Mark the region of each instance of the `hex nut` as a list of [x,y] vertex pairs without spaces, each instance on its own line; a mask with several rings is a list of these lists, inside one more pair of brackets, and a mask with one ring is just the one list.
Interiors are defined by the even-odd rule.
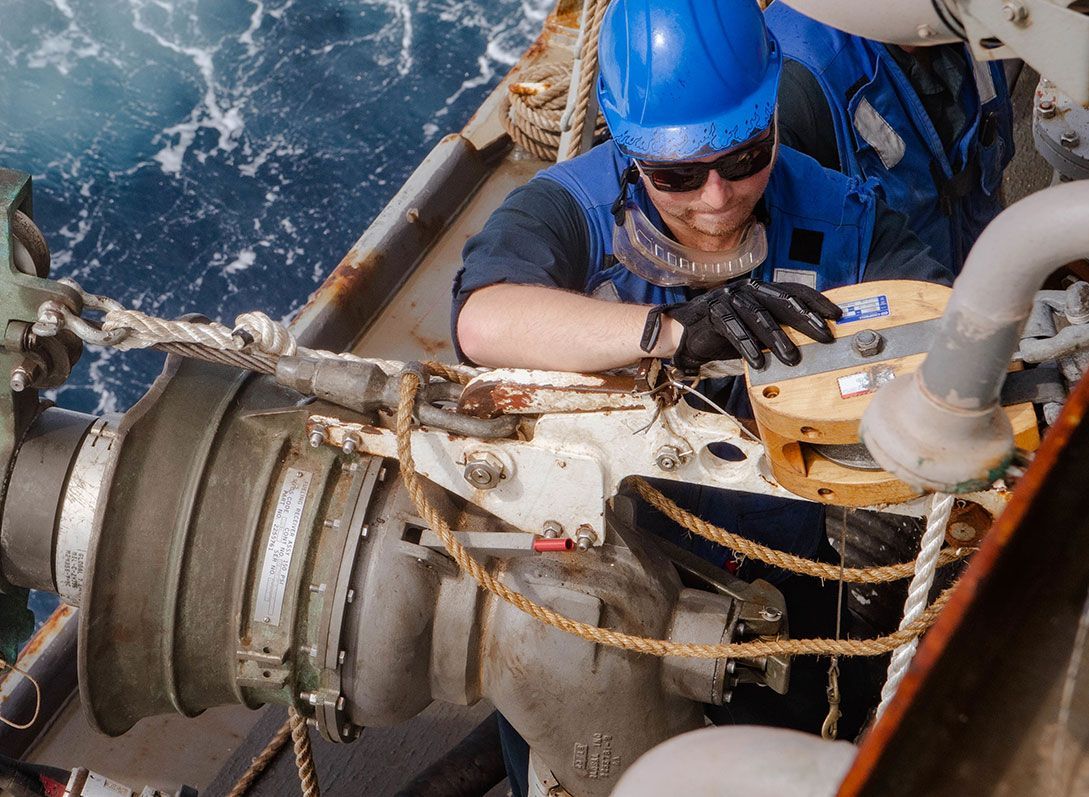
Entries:
[[584,524],[578,527],[576,534],[576,545],[579,551],[586,551],[591,547],[597,539],[597,535],[591,526]]
[[466,481],[476,489],[492,489],[498,486],[505,473],[504,465],[494,456],[484,451],[468,455],[463,475]]
[[1049,99],[1042,99],[1037,105],[1037,110],[1042,118],[1053,118],[1056,114],[1056,110],[1055,103]]
[[857,353],[863,357],[870,357],[875,356],[880,353],[884,345],[884,339],[880,334],[871,329],[866,329],[856,332],[852,339],[852,346]]
[[1018,0],[1008,0],[1008,2],[1003,3],[1002,8],[1003,17],[1009,22],[1021,25],[1027,21],[1029,14],[1028,9]]
[[1072,149],[1078,147],[1080,143],[1080,137],[1078,133],[1073,131],[1067,131],[1062,134],[1060,138],[1060,142],[1062,146]]
[[675,470],[682,466],[687,461],[687,457],[677,446],[667,445],[659,448],[655,455],[655,462],[658,468],[664,471],[670,472]]
[[543,523],[542,528],[542,536],[548,539],[555,539],[561,537],[563,534],[563,526],[558,521],[548,520]]

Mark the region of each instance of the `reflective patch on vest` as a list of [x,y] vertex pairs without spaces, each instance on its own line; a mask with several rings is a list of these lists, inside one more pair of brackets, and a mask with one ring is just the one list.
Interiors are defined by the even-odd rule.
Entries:
[[898,164],[904,156],[906,149],[904,140],[864,97],[857,106],[854,116],[854,126],[863,139],[876,151],[885,167],[890,170]]
[[815,289],[817,288],[817,276],[815,271],[800,269],[774,268],[772,278],[774,282],[788,282],[799,283]]
[[591,297],[606,301],[620,302],[622,301],[615,284],[611,280],[606,280],[596,287],[591,293]]
[[975,79],[981,106],[997,98],[997,92],[990,67],[990,62],[982,62],[974,59],[972,60]]

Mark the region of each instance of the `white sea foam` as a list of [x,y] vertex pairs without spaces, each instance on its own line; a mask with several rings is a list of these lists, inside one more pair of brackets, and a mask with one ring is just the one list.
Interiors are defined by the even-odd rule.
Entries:
[[[176,175],[180,173],[187,152],[200,129],[205,128],[218,132],[217,151],[229,152],[235,148],[244,128],[244,121],[241,106],[221,103],[217,90],[214,56],[220,48],[180,44],[160,33],[144,20],[142,13],[146,3],[141,0],[134,0],[132,7],[133,28],[151,38],[160,46],[172,52],[188,57],[196,67],[204,84],[202,102],[193,108],[187,120],[165,128],[153,138],[153,143],[165,143],[153,157],[160,165],[164,173]],[[196,153],[198,159],[206,158],[210,153]],[[169,6],[158,5],[172,11]]]
[[232,274],[239,273],[248,269],[256,262],[256,252],[252,249],[247,248],[241,251],[232,262],[224,266],[222,270],[224,274]]
[[254,40],[254,34],[260,29],[264,16],[264,3],[259,0],[248,0],[255,6],[250,18],[249,27],[239,36],[238,41],[246,46],[248,55],[253,56],[258,50],[257,46]]

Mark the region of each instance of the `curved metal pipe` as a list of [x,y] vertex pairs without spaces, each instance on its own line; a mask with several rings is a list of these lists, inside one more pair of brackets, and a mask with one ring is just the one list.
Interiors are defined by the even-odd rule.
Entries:
[[948,3],[925,0],[899,0],[893,3],[875,3],[870,0],[783,0],[788,5],[806,15],[833,27],[861,37],[889,43],[916,46],[958,42],[962,40],[952,26],[960,26],[957,18],[948,9]]
[[970,253],[942,319],[941,327],[921,368],[911,377],[897,379],[879,391],[862,419],[862,440],[881,466],[915,487],[952,492],[979,489],[1001,476],[1013,453],[1012,433],[1008,419],[998,406],[999,392],[1039,285],[1056,269],[1089,253],[1089,182],[1074,182],[1053,187],[1032,195],[1005,210],[985,230]]

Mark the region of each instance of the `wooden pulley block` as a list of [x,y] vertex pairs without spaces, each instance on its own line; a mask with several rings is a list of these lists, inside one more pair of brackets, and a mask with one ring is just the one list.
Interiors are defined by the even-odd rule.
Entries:
[[[759,431],[773,475],[782,486],[800,496],[824,503],[845,506],[863,506],[905,502],[921,494],[877,466],[862,445],[858,433],[860,420],[876,390],[891,379],[914,371],[922,364],[953,289],[941,285],[907,280],[867,282],[826,291],[826,295],[845,310],[840,322],[830,324],[836,340],[830,344],[817,343],[791,329],[786,330],[802,352],[801,363],[788,367],[769,356],[770,363],[762,372],[746,368],[747,386]],[[1018,448],[1033,450],[1040,444],[1035,412],[1031,402],[1006,407]]]

